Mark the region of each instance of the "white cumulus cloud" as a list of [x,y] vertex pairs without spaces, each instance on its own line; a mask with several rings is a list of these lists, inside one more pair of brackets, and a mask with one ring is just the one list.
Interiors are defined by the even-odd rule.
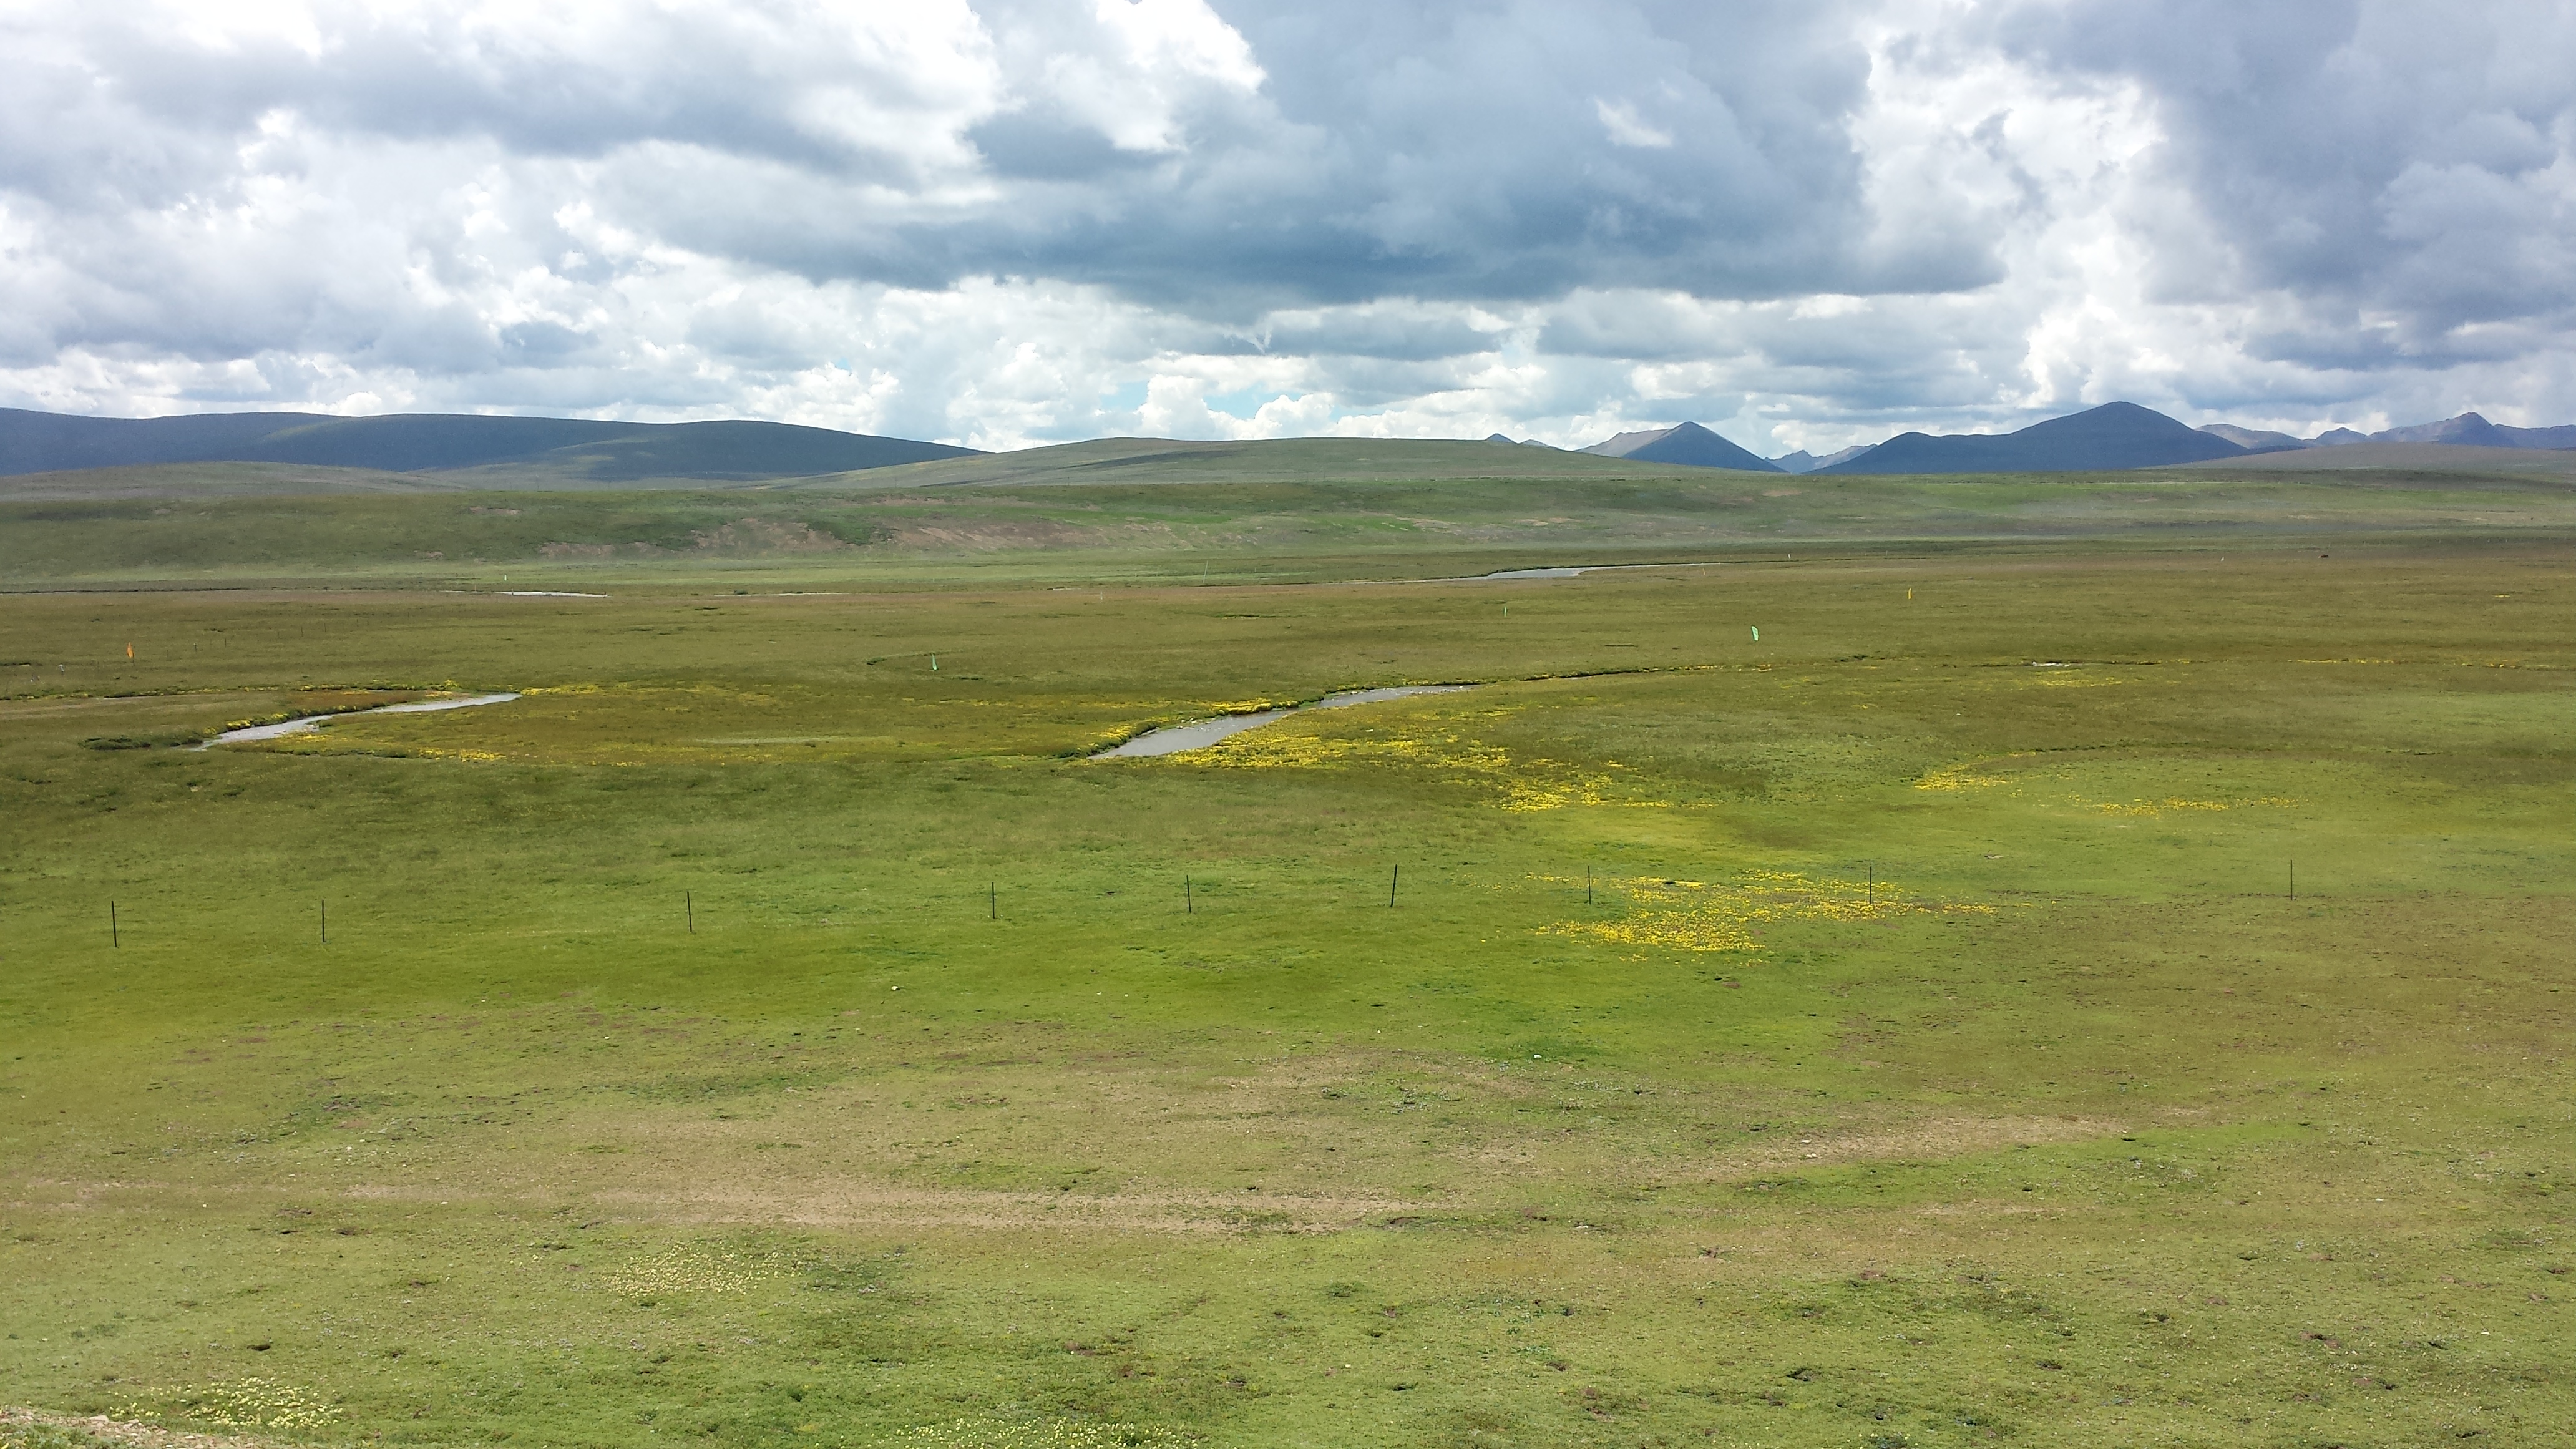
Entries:
[[94,4],[25,0],[0,9],[0,404],[124,414],[247,408],[509,410],[661,419],[748,415],[1004,447],[1102,434],[1530,436],[1581,444],[1626,426],[1696,418],[1759,450],[1824,449],[1906,428],[1994,427],[2121,396],[2186,417],[2293,429],[2419,421],[2474,407],[2505,423],[2576,420],[2576,67],[2576,11],[2547,0],[2439,12],[2393,0],[2253,8],[2210,0],[1827,0],[1814,6],[1199,0],[637,3]]

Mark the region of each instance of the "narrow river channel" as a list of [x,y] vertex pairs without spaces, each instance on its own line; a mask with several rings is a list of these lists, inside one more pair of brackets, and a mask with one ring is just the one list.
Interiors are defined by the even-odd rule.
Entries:
[[1311,704],[1208,719],[1151,731],[1094,755],[1092,759],[1134,758],[1170,755],[1206,748],[1229,737],[1307,710],[1340,708],[1426,694],[1457,692],[1476,687],[1472,685],[1429,685],[1378,688],[1343,692],[1327,696]]
[[331,720],[377,714],[435,712],[507,702],[521,697],[516,693],[494,693],[481,695],[400,703],[362,710],[304,716],[280,722],[245,727],[222,732],[195,747],[203,750],[215,744],[261,741],[315,731]]

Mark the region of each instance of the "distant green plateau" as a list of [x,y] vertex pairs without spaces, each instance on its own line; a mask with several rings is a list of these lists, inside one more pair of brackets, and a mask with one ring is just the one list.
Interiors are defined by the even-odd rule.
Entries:
[[456,474],[398,475],[221,464],[0,479],[0,579],[15,588],[64,584],[320,582],[378,577],[442,588],[608,578],[694,586],[744,572],[777,582],[916,584],[1174,579],[1296,581],[1469,573],[1526,567],[1777,556],[1797,549],[2017,547],[2060,542],[2118,549],[2219,546],[2235,540],[2281,543],[2358,531],[2377,537],[2556,537],[2576,528],[2576,454],[2521,454],[2467,471],[2202,468],[2091,474],[1886,478],[1733,473],[1487,444],[1313,440],[1254,444],[1085,444],[728,488],[459,490]]

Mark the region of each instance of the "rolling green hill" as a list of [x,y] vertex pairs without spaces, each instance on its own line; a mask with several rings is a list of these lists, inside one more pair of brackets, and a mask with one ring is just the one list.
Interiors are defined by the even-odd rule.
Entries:
[[2434,477],[2487,476],[2541,476],[2576,482],[2576,450],[2478,446],[2427,442],[2375,441],[2338,446],[2292,449],[2246,456],[2219,464],[2180,464],[2154,470],[2161,473],[2229,471],[2259,473],[2346,472]]
[[[800,486],[832,487],[861,482],[872,487],[1206,483],[1303,483],[1517,479],[1705,478],[1715,470],[1481,441],[1310,438],[1222,442],[1110,438],[875,470],[861,478],[802,479]],[[1745,474],[1738,481],[1779,474]]]
[[[1729,473],[1477,444],[1308,442],[1205,445],[1104,443],[923,464],[770,487],[452,491],[453,475],[244,472],[249,465],[182,465],[95,475],[92,488],[0,503],[0,583],[16,588],[177,581],[372,580],[459,588],[605,578],[676,585],[749,571],[808,587],[877,587],[954,580],[1388,578],[1837,550],[2059,545],[2210,549],[2351,535],[2561,537],[2576,529],[2576,481],[2534,471],[2286,473],[2264,470],[1922,478]],[[1476,473],[1500,461],[1535,471]]]
[[0,408],[0,475],[185,463],[259,463],[417,473],[500,467],[605,484],[661,477],[739,479],[806,475],[970,455],[971,448],[742,419],[666,424],[509,415],[404,414],[358,417],[289,413],[222,413],[138,419],[86,417]]

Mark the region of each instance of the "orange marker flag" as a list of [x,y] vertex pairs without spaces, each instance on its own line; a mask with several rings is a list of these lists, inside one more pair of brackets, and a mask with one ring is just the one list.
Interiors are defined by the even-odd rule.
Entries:
[[131,643],[128,643],[126,647],[126,656],[129,660],[134,658],[134,649]]

